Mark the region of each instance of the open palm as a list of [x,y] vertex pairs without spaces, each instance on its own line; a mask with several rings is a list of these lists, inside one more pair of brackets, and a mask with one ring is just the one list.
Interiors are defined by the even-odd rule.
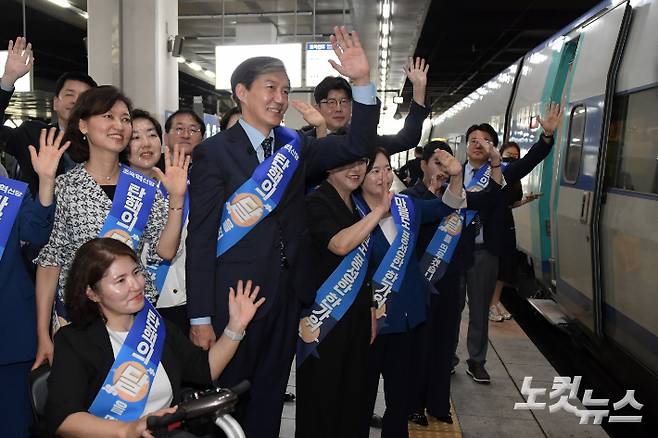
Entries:
[[68,141],[61,145],[64,134],[63,130],[55,137],[57,129],[53,127],[47,133],[45,128],[41,130],[39,146],[39,151],[32,145],[28,146],[30,154],[32,165],[35,171],[40,178],[53,179],[55,178],[59,162],[63,154],[68,148],[72,142]]
[[559,104],[555,103],[549,103],[546,108],[546,114],[544,118],[537,116],[537,119],[543,130],[546,135],[552,135],[557,128],[559,124],[562,119],[564,108],[561,108]]
[[355,30],[350,35],[344,26],[334,28],[335,34],[330,37],[331,43],[334,51],[340,62],[340,64],[332,60],[328,60],[331,64],[341,75],[346,76],[356,82],[363,81],[365,83],[357,83],[357,85],[365,85],[370,79],[370,69],[367,57],[361,45],[359,37]]
[[157,167],[153,168],[158,178],[171,196],[178,197],[183,197],[187,189],[188,170],[190,162],[190,157],[185,155],[182,149],[178,145],[174,145],[174,149],[172,158],[168,153],[164,153],[165,161],[165,172],[160,171]]

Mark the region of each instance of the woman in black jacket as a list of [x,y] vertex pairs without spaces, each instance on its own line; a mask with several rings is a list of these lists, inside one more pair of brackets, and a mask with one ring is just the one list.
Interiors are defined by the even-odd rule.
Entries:
[[[151,373],[142,368],[143,373],[135,378],[133,397],[127,397],[128,392],[120,383],[126,373],[116,370],[112,386],[105,379],[118,363],[115,359],[133,334],[131,329],[146,305],[149,319],[154,309],[144,298],[144,277],[135,253],[122,242],[108,238],[90,240],[80,248],[76,254],[65,289],[67,310],[71,323],[58,331],[55,337],[55,353],[51,373],[48,380],[48,397],[45,411],[50,432],[64,437],[99,436],[141,437],[150,435],[146,428],[146,418],[150,415],[160,415],[173,412],[179,400],[181,381],[209,386],[221,373],[236,351],[247,325],[265,298],[256,301],[259,287],[252,288],[249,280],[243,288],[242,280],[238,284],[236,293],[232,287],[229,296],[230,320],[223,334],[207,352],[195,346],[175,326],[165,321],[165,337],[157,370]],[[91,413],[104,392],[114,393],[118,403],[142,401],[146,397],[142,411],[134,421],[112,421],[106,418],[117,413],[114,408],[101,417]],[[143,355],[140,342],[131,358],[138,352]],[[127,361],[123,365],[134,365],[136,361]],[[159,328],[158,336],[164,333]]]

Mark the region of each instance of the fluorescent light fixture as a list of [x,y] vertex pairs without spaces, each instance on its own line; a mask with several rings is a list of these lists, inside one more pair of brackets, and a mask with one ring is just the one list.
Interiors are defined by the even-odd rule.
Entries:
[[382,34],[384,37],[388,37],[390,29],[390,25],[388,21],[384,21],[382,24],[381,30]]
[[[20,92],[27,92],[32,91],[31,82],[31,78],[33,73],[31,70],[28,74],[19,79],[15,82],[14,87],[15,91]],[[0,50],[0,72],[4,70],[8,55],[8,50]]]
[[61,7],[64,8],[70,8],[71,6],[70,2],[67,0],[48,0],[48,2]]
[[177,56],[177,62],[182,64],[186,62],[186,60],[183,56],[179,56],[178,58]]
[[[248,45],[232,45],[216,46],[215,50],[216,56],[216,89],[231,90],[230,79],[233,72],[238,65],[247,59],[258,56],[271,56],[279,59],[284,63],[291,87],[302,87],[302,47],[301,43],[291,43],[289,44],[270,44]],[[336,71],[335,76],[339,75]]]
[[387,50],[389,45],[389,39],[388,37],[386,38],[382,38],[381,45],[381,47],[383,50]]
[[201,71],[202,69],[202,67],[198,64],[194,62],[191,62],[187,64],[192,70],[197,71]]
[[216,74],[212,71],[208,70],[204,70],[203,73],[210,78],[215,78]]
[[390,17],[391,11],[391,5],[389,1],[390,0],[384,0],[383,5],[382,12],[382,16],[384,19],[388,19]]
[[383,50],[380,55],[382,60],[386,61],[388,57],[388,52],[387,50]]

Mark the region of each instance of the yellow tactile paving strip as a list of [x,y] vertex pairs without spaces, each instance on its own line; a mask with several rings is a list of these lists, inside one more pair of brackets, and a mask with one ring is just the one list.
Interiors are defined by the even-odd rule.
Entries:
[[458,419],[454,407],[451,402],[451,413],[453,421],[453,424],[449,424],[441,422],[428,415],[429,425],[426,427],[420,426],[410,422],[408,423],[409,427],[409,438],[437,438],[462,437],[462,434]]

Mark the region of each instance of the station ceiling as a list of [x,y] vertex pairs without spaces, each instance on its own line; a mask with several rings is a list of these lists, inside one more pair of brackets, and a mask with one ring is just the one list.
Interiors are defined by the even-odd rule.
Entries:
[[[551,36],[597,3],[591,0],[505,0],[501,1],[393,0],[390,20],[391,26],[385,82],[381,83],[381,0],[179,0],[179,34],[185,37],[182,56],[214,72],[214,45],[236,43],[237,27],[249,23],[272,23],[276,28],[279,42],[304,42],[328,40],[336,23],[359,30],[379,89],[389,91],[388,98],[401,92],[405,98],[400,110],[404,113],[411,98],[411,88],[403,73],[403,67],[408,56],[414,53],[430,60],[428,95],[434,114],[440,113],[490,79],[529,50]],[[86,10],[87,0],[68,0],[75,8],[64,9],[47,0],[4,0],[0,17],[0,44],[6,46],[8,40],[23,32],[23,2],[28,39],[35,45],[34,93],[26,93],[12,101],[10,112],[43,117],[48,117],[50,105],[49,91],[60,72],[73,69],[86,70],[85,30],[86,21],[81,13]],[[193,70],[186,64],[179,64],[181,73],[180,91],[183,105],[191,101],[193,95],[203,94],[213,98],[203,102],[224,108],[228,104],[227,93],[216,91],[207,76]]]

